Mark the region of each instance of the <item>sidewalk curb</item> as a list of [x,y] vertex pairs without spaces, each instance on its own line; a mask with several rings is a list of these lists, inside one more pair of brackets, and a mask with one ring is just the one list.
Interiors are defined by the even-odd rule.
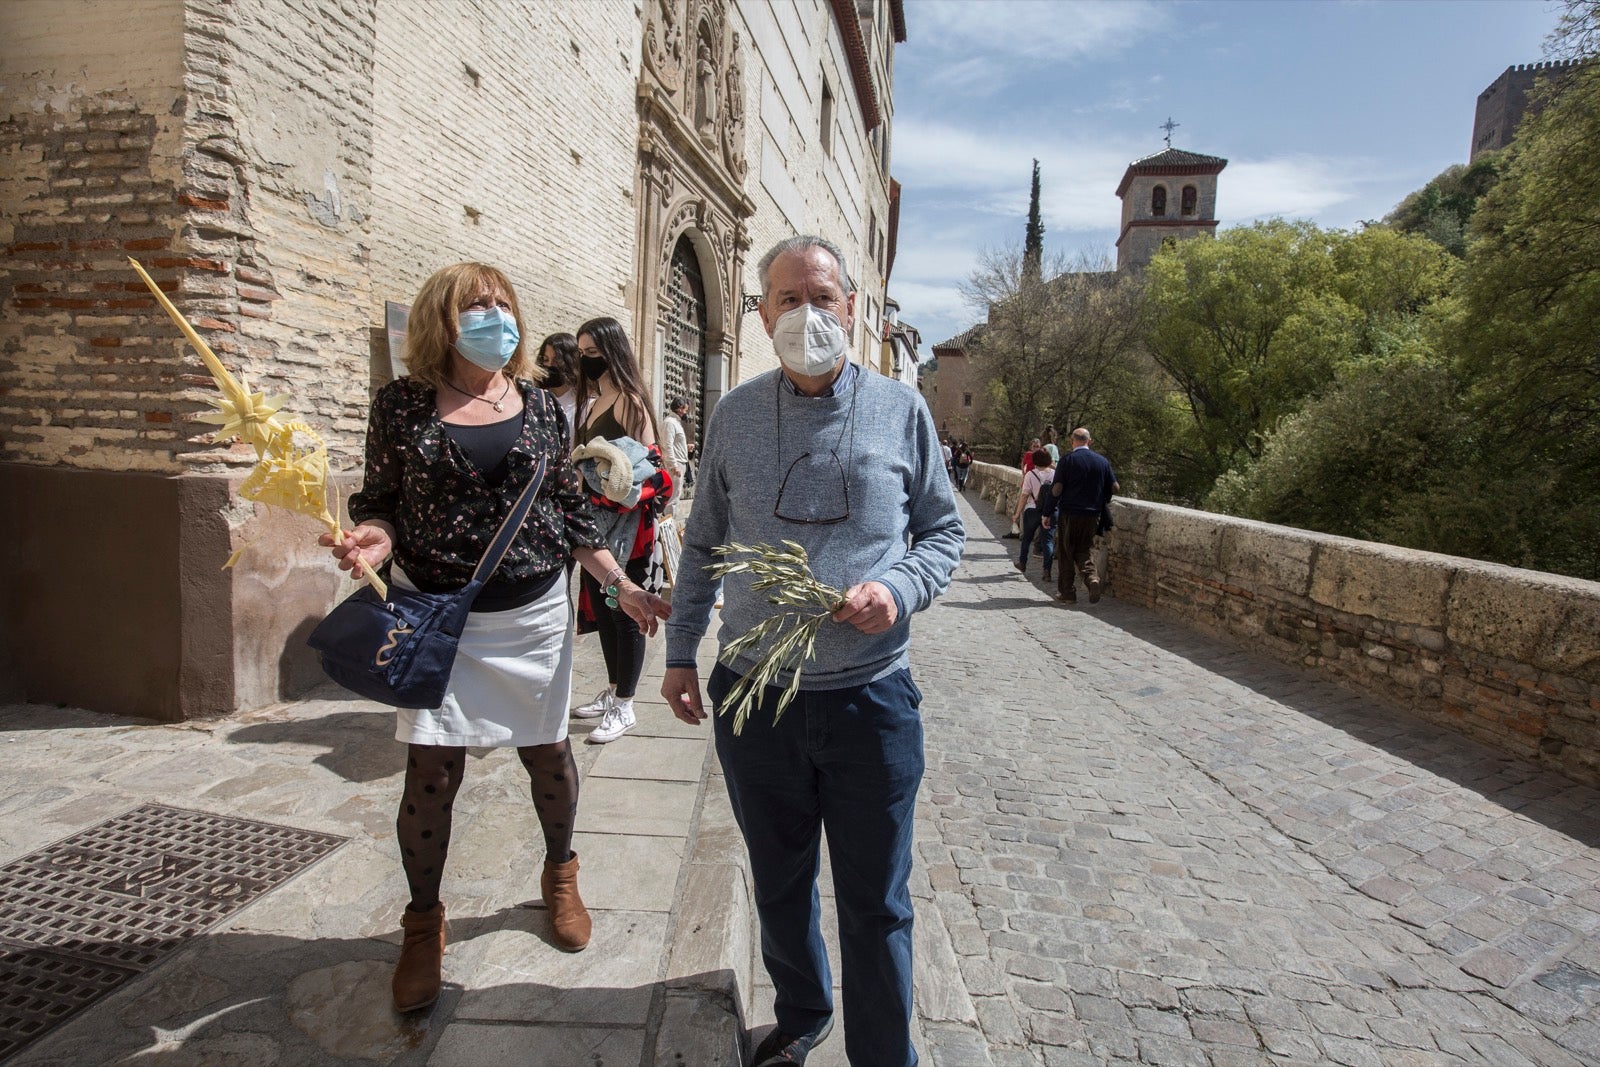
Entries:
[[749,1051],[745,1040],[752,992],[755,920],[746,871],[743,842],[734,824],[714,745],[708,745],[700,791],[689,829],[688,845],[673,898],[678,902],[669,936],[665,990],[655,1042],[653,1063],[741,1067]]

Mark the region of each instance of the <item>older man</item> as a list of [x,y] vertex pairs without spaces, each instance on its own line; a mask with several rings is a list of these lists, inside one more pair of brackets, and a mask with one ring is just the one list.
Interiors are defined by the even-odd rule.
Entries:
[[[715,739],[734,812],[749,852],[765,962],[774,985],[776,1028],[759,1044],[752,1065],[800,1064],[833,1027],[832,982],[819,922],[819,835],[827,833],[838,908],[847,1054],[851,1064],[902,1067],[918,1062],[910,1040],[913,912],[908,886],[915,798],[924,767],[920,698],[908,668],[909,618],[943,592],[961,555],[964,534],[932,418],[918,393],[846,359],[856,302],[840,249],[820,237],[801,236],[779,243],[760,260],[761,318],[783,366],[740,385],[721,400],[703,434],[698,497],[689,523],[668,642],[663,696],[687,724],[705,720],[695,658],[716,593],[704,570],[718,544],[793,541],[805,546],[816,578],[845,591],[843,603],[823,627],[794,702],[774,725],[775,701],[790,677],[782,674],[738,737],[727,714],[715,717]],[[783,610],[752,589],[750,575],[736,574],[725,579],[721,646]],[[713,705],[719,704],[753,659],[717,665],[706,686]]]
[[1048,500],[1040,499],[1041,523],[1047,531],[1056,523],[1060,528],[1056,536],[1060,562],[1057,599],[1067,603],[1076,603],[1076,575],[1081,572],[1091,603],[1098,603],[1101,595],[1101,582],[1094,565],[1092,551],[1102,513],[1119,487],[1109,461],[1091,449],[1092,438],[1087,428],[1080,427],[1073,430],[1071,436],[1072,450],[1057,467]]

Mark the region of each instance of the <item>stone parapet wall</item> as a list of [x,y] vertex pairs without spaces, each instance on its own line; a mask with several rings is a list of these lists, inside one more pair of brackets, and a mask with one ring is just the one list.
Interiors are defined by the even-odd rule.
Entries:
[[1021,489],[1022,472],[1019,468],[984,462],[974,462],[969,469],[966,493],[970,496],[976,494],[994,505],[996,511],[1002,514],[1009,514],[1016,504],[1017,496]]
[[[1394,700],[1414,714],[1522,758],[1533,759],[1583,783],[1600,785],[1600,583],[1283,527],[1156,503],[1117,499],[1112,506],[1115,528],[1105,539],[1109,593],[1326,676]],[[1015,467],[974,463],[966,496],[980,495],[1004,515],[1014,507],[1022,473]]]
[[1415,714],[1514,755],[1538,761],[1578,781],[1600,785],[1600,583],[1315,533],[1154,503],[1116,500],[1113,505],[1114,530],[1108,539],[1110,588],[1115,595],[1216,633],[1248,641],[1252,648],[1394,700]]

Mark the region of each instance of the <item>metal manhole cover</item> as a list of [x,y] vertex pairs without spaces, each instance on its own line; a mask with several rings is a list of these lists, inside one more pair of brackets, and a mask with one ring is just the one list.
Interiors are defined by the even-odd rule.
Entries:
[[336,849],[346,838],[277,825],[157,805],[146,805],[83,831],[0,867],[0,1060],[5,1059],[154,964],[188,938],[211,927]]

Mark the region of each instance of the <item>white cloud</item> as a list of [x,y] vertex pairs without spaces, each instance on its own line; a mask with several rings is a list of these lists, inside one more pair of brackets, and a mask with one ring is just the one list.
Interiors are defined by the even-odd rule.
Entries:
[[1041,198],[1047,230],[1066,232],[1116,227],[1121,208],[1113,193],[1129,161],[1145,154],[1129,140],[1064,137],[1042,140],[1037,130],[1015,133],[1006,130],[970,129],[947,123],[926,123],[910,117],[898,123],[894,167],[909,196],[921,199],[929,206],[944,200],[979,214],[1025,217],[1030,190],[1032,160],[1038,157],[1041,167]]
[[1090,56],[1102,57],[1147,42],[1167,21],[1168,11],[1149,0],[1080,0],[1071,4],[1030,0],[919,0],[906,6],[909,33],[918,44],[936,51],[966,53],[989,51],[1011,60],[1055,63]]
[[1308,156],[1288,156],[1261,160],[1240,160],[1232,162],[1218,178],[1218,216],[1226,223],[1246,222],[1263,217],[1315,218],[1330,209],[1353,200],[1356,195],[1355,187],[1361,176],[1370,172],[1371,164],[1360,160],[1341,160]]
[[891,281],[888,295],[901,306],[901,319],[917,327],[928,341],[941,341],[959,332],[976,319],[955,285]]

